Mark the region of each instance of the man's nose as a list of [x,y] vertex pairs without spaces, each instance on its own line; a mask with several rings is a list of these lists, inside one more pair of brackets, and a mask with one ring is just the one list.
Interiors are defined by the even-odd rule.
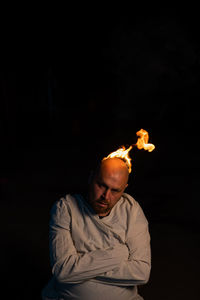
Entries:
[[104,193],[103,194],[104,199],[107,200],[109,199],[110,194],[110,190],[109,189],[105,189]]

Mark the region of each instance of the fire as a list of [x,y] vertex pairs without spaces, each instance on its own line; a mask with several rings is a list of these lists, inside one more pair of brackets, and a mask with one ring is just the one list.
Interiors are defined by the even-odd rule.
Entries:
[[116,151],[109,154],[107,157],[103,158],[103,160],[110,158],[112,158],[117,157],[122,159],[127,165],[129,172],[130,174],[131,172],[131,159],[129,155],[129,151],[133,148],[132,147],[131,145],[127,150],[123,145],[122,148],[120,148]]
[[131,167],[132,167],[131,163],[131,159],[129,155],[129,151],[134,147],[132,146],[137,146],[138,149],[142,149],[147,150],[150,152],[152,152],[155,148],[156,147],[152,144],[150,144],[148,143],[149,137],[148,132],[143,129],[140,129],[136,134],[138,137],[137,143],[134,145],[132,145],[127,149],[123,146],[114,152],[110,153],[107,157],[103,158],[103,160],[116,157],[121,158],[127,165],[129,173],[131,173]]
[[136,134],[136,135],[139,136],[138,140],[136,144],[137,148],[140,149],[149,150],[147,151],[152,152],[155,148],[156,147],[152,144],[148,144],[149,137],[148,132],[143,129],[139,130]]

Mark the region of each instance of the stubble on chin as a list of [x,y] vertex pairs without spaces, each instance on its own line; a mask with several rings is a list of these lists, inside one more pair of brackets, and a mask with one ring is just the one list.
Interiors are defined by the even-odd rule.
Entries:
[[101,216],[101,215],[105,215],[109,214],[110,210],[110,208],[108,207],[103,208],[105,207],[101,207],[97,204],[99,203],[94,203],[92,206],[93,209],[96,213],[97,214]]

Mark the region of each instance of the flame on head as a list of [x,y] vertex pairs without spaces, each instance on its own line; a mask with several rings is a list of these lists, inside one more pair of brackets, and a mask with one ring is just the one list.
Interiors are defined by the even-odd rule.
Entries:
[[107,157],[103,158],[103,160],[110,158],[119,158],[123,160],[126,164],[128,168],[129,173],[131,173],[131,159],[129,155],[129,151],[133,148],[132,147],[131,145],[127,150],[123,145],[122,148],[120,148],[116,151],[109,154]]
[[136,144],[131,146],[127,149],[123,146],[116,151],[109,154],[107,157],[103,158],[103,160],[111,158],[119,158],[123,160],[126,164],[128,168],[129,173],[131,173],[131,159],[129,155],[129,151],[134,147],[132,146],[137,146],[138,149],[142,149],[147,150],[150,152],[154,150],[155,148],[156,147],[152,144],[150,144],[148,143],[149,137],[148,132],[143,129],[140,129],[136,134],[138,137],[137,143]]

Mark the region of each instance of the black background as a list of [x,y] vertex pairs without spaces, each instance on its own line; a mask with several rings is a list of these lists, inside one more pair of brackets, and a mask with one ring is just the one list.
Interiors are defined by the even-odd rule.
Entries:
[[6,299],[40,299],[41,290],[51,276],[48,253],[48,232],[49,210],[54,202],[67,193],[87,190],[87,182],[89,174],[96,161],[123,145],[128,146],[136,142],[136,132],[142,128],[149,132],[150,140],[157,148],[151,153],[135,149],[131,151],[133,169],[127,191],[140,203],[149,221],[152,240],[152,271],[149,283],[139,290],[146,300],[164,299],[197,299],[199,294],[199,185],[199,107],[200,51],[198,14],[191,8],[176,12],[169,9],[155,13],[153,8],[145,13],[137,10],[121,13],[114,13],[112,9],[86,7],[73,10],[60,7],[54,11],[26,8],[23,13],[17,13],[13,7],[12,13],[7,13],[1,25],[0,116],[1,160],[0,175],[1,249],[1,270],[2,294],[7,294]]

